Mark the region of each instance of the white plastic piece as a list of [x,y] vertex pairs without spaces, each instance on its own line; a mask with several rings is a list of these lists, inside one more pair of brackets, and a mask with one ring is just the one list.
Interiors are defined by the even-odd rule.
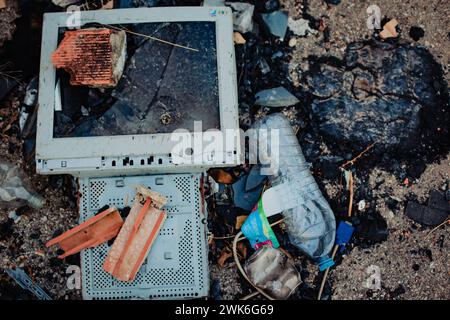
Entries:
[[286,210],[294,208],[297,204],[295,197],[292,193],[288,183],[284,183],[270,188],[263,193],[262,198],[262,204],[265,215],[269,217],[282,212]]

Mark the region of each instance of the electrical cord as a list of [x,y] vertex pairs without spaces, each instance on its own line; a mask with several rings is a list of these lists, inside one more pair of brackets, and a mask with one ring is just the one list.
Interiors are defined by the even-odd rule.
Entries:
[[[233,255],[236,265],[242,276],[258,291],[244,297],[243,300],[246,300],[258,294],[261,294],[270,300],[275,300],[275,299],[258,287],[249,279],[241,264],[237,255],[237,243],[240,241],[245,239],[245,236],[241,236],[243,235],[242,231],[241,231],[236,234],[233,241],[232,248]],[[284,218],[283,218],[270,225],[271,227],[276,225],[279,224],[284,221]]]

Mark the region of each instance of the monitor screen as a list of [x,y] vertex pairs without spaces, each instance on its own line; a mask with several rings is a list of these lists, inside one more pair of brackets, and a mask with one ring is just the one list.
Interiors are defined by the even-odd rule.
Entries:
[[[61,106],[60,111],[54,111],[54,119],[53,138],[60,138],[170,133],[177,129],[186,129],[193,132],[194,121],[201,121],[203,131],[210,129],[220,129],[218,69],[216,41],[216,26],[214,21],[142,23],[131,25],[121,25],[120,28],[132,31],[127,33],[127,58],[122,77],[115,88],[109,89],[90,88],[85,86],[71,86],[69,74],[60,68],[57,72],[56,81],[60,86]],[[191,48],[197,50],[190,50],[150,39],[146,35]]]

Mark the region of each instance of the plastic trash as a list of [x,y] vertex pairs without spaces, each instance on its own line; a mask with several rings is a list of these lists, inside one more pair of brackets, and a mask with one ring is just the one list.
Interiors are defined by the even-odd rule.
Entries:
[[268,31],[273,35],[279,38],[279,39],[284,40],[285,35],[287,30],[288,22],[288,14],[287,12],[279,11],[275,11],[267,14],[261,14],[261,17]]
[[300,101],[296,97],[283,87],[277,87],[275,88],[269,89],[261,91],[256,94],[255,99],[256,99],[255,104],[258,105],[270,107],[282,107],[291,106],[296,104]]
[[301,283],[301,278],[299,273],[293,264],[283,252],[268,246],[262,246],[247,260],[244,267],[248,277],[255,285],[262,289],[275,299],[287,299]]
[[[331,251],[335,238],[336,225],[334,215],[329,205],[322,194],[309,170],[309,166],[302,153],[301,148],[289,122],[282,114],[274,113],[254,123],[253,129],[250,134],[250,138],[256,138],[259,131],[259,158],[263,162],[270,161],[272,169],[268,169],[269,177],[272,187],[283,186],[281,191],[277,192],[279,204],[287,203],[282,212],[285,218],[285,222],[291,243],[295,245],[313,259],[324,257]],[[279,139],[272,139],[267,139],[273,136],[268,132],[273,129],[278,129]],[[250,157],[256,160],[255,150],[250,147]],[[257,129],[266,129],[265,133]]]
[[450,203],[446,199],[446,195],[436,190],[432,190],[429,195],[428,205],[426,206],[410,200],[407,204],[405,211],[406,216],[415,221],[423,225],[428,226],[436,226],[442,223],[448,219],[450,211]]
[[248,217],[243,224],[241,228],[241,231],[250,242],[251,246],[256,249],[263,245],[270,245],[275,248],[279,248],[279,243],[267,219],[267,215],[265,214],[264,210],[260,201],[253,211]]
[[29,181],[24,172],[18,167],[10,163],[0,162],[0,207],[9,208],[20,207],[24,205],[28,205],[36,209],[38,209],[42,207],[45,201],[43,197],[38,194],[33,190]]
[[341,221],[338,226],[336,234],[336,245],[340,246],[340,250],[341,254],[344,251],[345,247],[350,241],[355,229],[351,223],[347,221]]
[[17,268],[13,269],[6,269],[6,273],[23,289],[29,291],[34,295],[40,300],[52,300],[52,299],[43,289],[33,282],[33,280],[27,275],[23,269],[15,267]]
[[261,196],[264,187],[264,183],[267,179],[267,175],[261,175],[260,170],[258,166],[254,166],[248,175],[245,175],[239,178],[239,180],[232,185],[233,193],[233,199],[235,206],[243,209],[248,211],[252,211],[259,200]]
[[326,3],[332,5],[339,5],[341,2],[341,0],[326,0]]
[[253,28],[253,20],[254,7],[252,4],[237,2],[226,2],[226,5],[232,8],[233,14],[233,26],[234,30],[242,33],[251,32]]

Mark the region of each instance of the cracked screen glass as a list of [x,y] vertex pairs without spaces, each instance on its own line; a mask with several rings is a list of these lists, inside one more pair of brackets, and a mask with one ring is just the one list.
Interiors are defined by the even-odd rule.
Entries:
[[[115,88],[106,89],[92,88],[84,86],[73,86],[69,85],[70,75],[62,69],[57,70],[57,80],[61,94],[61,111],[55,111],[54,124],[54,138],[169,133],[181,128],[193,131],[195,121],[202,121],[202,131],[214,128],[220,129],[217,60],[215,22],[182,22],[180,23],[151,23],[120,26],[134,33],[127,32],[127,58],[122,77]],[[185,49],[136,35],[136,33],[152,36],[160,39],[192,48],[199,51]]]

